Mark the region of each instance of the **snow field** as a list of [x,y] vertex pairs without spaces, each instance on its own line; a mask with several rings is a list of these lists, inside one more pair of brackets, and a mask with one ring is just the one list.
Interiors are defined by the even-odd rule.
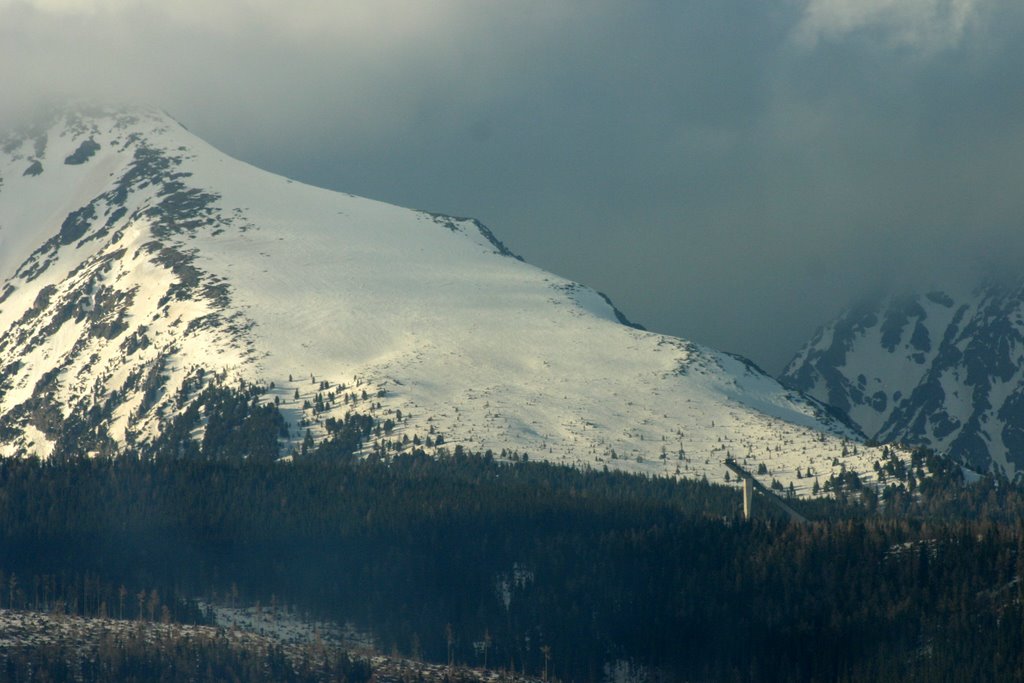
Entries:
[[[443,435],[447,449],[505,450],[578,467],[606,467],[653,476],[724,479],[726,456],[768,467],[771,477],[808,495],[814,479],[796,476],[811,468],[825,481],[851,432],[822,414],[819,408],[739,359],[682,340],[621,325],[610,305],[594,291],[509,257],[474,220],[440,217],[296,183],[229,158],[197,139],[160,113],[138,112],[129,137],[122,118],[98,118],[75,136],[59,123],[51,130],[43,175],[16,179],[33,192],[22,195],[0,190],[0,217],[18,226],[18,243],[1,230],[11,248],[0,262],[0,281],[17,287],[0,309],[0,323],[8,330],[0,340],[0,370],[18,357],[22,365],[0,392],[0,411],[12,410],[32,397],[42,376],[57,368],[56,398],[66,411],[125,392],[109,426],[114,439],[151,439],[179,407],[175,397],[198,366],[225,380],[271,387],[262,400],[278,400],[292,432],[284,452],[296,449],[308,428],[315,440],[325,437],[324,421],[355,409],[384,419],[402,413],[391,439]],[[126,210],[107,235],[61,246],[43,274],[30,281],[16,273],[35,248],[58,232],[63,216],[108,190],[130,166],[135,143],[173,159],[172,175],[132,186],[123,201]],[[54,286],[54,301],[80,301],[87,313],[102,285],[123,296],[105,315],[124,326],[110,338],[86,334],[85,324],[72,317],[50,332],[58,306],[25,323],[18,323],[44,285]],[[178,182],[216,196],[204,224],[175,232],[159,216],[168,212],[168,182]],[[26,426],[17,440],[1,445],[3,453],[48,453],[48,436]],[[59,161],[87,137],[101,144],[96,156],[81,166],[66,167]],[[879,451],[861,446],[843,461],[869,479]],[[302,405],[332,390],[339,396],[318,416]],[[137,387],[158,371],[163,378],[156,396],[146,399]],[[26,160],[4,157],[5,180]],[[22,207],[23,195],[57,211]],[[355,405],[339,398],[354,390],[360,393]],[[94,235],[104,219],[102,210],[87,235]],[[188,297],[175,294],[191,278]]]

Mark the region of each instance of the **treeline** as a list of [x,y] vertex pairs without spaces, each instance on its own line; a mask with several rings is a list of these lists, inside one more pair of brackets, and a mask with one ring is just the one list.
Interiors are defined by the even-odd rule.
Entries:
[[[187,597],[294,605],[313,616],[362,625],[373,632],[381,649],[430,660],[505,668],[579,681],[602,680],[605,665],[626,661],[676,681],[1017,680],[1024,679],[1021,520],[1006,517],[1005,510],[1022,510],[1019,487],[986,481],[969,487],[937,475],[927,496],[919,490],[900,514],[870,513],[862,502],[807,504],[801,510],[821,521],[793,526],[778,518],[739,519],[739,493],[730,487],[519,462],[457,450],[432,459],[420,453],[393,457],[306,457],[287,464],[260,458],[173,457],[0,461],[0,567],[5,575],[1,601],[23,607],[61,592],[62,608],[159,620],[165,602],[169,620],[203,619],[189,612]],[[161,606],[148,606],[155,589]]]
[[234,681],[278,683],[315,683],[323,681],[336,681],[340,683],[362,683],[371,680],[372,672],[368,661],[354,659],[342,652],[311,646],[300,652],[287,653],[279,646],[264,646],[233,640],[225,634],[200,634],[171,630],[157,631],[141,628],[137,630],[112,630],[92,641],[77,638],[69,640],[45,639],[42,643],[17,645],[5,649],[0,660],[0,683],[28,681],[70,681],[108,683],[127,681],[158,681],[162,683],[191,683],[195,681]]

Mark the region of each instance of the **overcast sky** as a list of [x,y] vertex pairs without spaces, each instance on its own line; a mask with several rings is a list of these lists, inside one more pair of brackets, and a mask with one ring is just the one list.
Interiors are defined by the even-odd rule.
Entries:
[[331,0],[0,0],[0,118],[11,121],[42,97],[88,94],[160,105],[200,136],[234,156],[295,179],[416,208],[479,218],[528,261],[606,292],[628,316],[648,327],[749,356],[774,373],[823,322],[853,300],[878,289],[961,284],[984,274],[1014,271],[1024,251],[1024,6],[1019,0],[576,0],[378,0],[355,2]]

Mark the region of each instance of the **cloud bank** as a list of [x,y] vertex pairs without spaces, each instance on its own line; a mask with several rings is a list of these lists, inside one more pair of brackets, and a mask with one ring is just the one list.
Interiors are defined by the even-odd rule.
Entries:
[[959,284],[993,273],[1014,272],[1024,245],[1022,175],[1024,155],[1024,10],[1011,0],[809,0],[650,2],[360,2],[241,0],[222,2],[131,0],[0,0],[0,124],[26,116],[41,99],[73,96],[144,101],[163,107],[195,132],[236,157],[300,180],[408,206],[481,218],[528,261],[607,292],[628,315],[649,327],[748,355],[776,370],[816,326],[853,299],[884,288]]
[[813,47],[820,41],[842,40],[856,33],[874,34],[875,38],[893,47],[905,47],[928,53],[953,47],[962,41],[971,24],[990,5],[984,0],[810,0],[795,31],[795,39],[805,47]]

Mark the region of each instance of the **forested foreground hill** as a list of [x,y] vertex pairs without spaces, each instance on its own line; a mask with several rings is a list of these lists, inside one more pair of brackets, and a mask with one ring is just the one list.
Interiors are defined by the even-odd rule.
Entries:
[[[242,459],[72,459],[62,462],[0,460],[0,607],[185,622],[203,620],[192,600],[279,604],[321,618],[354,623],[372,632],[378,649],[420,659],[520,671],[566,681],[604,680],[613,668],[655,680],[738,681],[1020,680],[1024,675],[1022,586],[1023,500],[1020,489],[986,480],[967,487],[937,472],[913,497],[894,499],[872,512],[857,502],[793,502],[815,522],[797,526],[769,516],[741,521],[737,490],[704,482],[683,482],[512,461],[461,452],[444,457],[299,458],[290,463]],[[159,596],[160,605],[139,604],[125,595]]]
[[1,609],[0,614],[0,682],[43,681],[157,681],[169,683],[199,681],[244,681],[248,683],[312,683],[325,680],[364,683],[389,668],[372,666],[368,658],[354,658],[348,652],[322,642],[284,643],[280,639],[252,633],[202,626],[91,616],[87,618],[54,610],[49,612]]

